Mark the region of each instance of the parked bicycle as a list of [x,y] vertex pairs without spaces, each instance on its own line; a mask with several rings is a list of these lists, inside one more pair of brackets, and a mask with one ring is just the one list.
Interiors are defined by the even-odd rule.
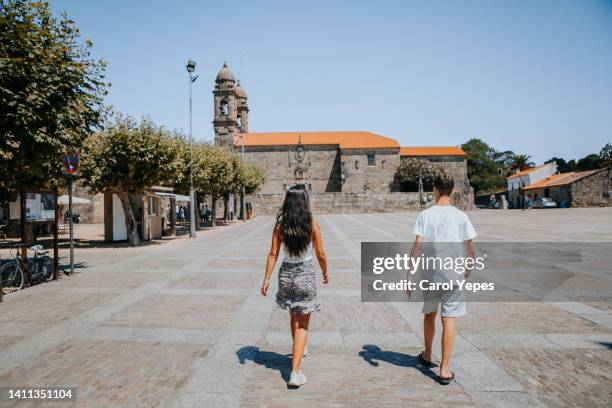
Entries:
[[43,247],[38,244],[29,248],[34,252],[34,257],[26,257],[22,256],[19,249],[28,246],[20,244],[14,247],[15,251],[14,259],[3,265],[0,269],[0,273],[3,288],[19,290],[22,289],[25,281],[23,272],[27,271],[30,283],[37,283],[52,280],[54,269],[53,260],[47,255],[47,251],[43,251]]

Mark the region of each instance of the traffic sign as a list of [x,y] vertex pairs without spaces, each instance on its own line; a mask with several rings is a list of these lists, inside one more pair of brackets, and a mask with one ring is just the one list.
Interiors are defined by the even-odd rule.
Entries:
[[68,147],[67,145],[65,152],[63,163],[65,169],[68,174],[72,176],[77,175],[79,168],[79,150],[73,147]]

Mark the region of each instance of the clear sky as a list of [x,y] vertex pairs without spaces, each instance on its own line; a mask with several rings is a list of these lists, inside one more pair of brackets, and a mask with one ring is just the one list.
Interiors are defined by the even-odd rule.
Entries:
[[612,1],[595,0],[455,1],[318,1],[134,1],[95,1],[59,0],[50,2],[54,12],[65,11],[78,23],[84,38],[93,39],[95,55],[108,61],[108,77],[112,84],[107,101],[121,111],[135,116],[150,115],[154,121],[173,129],[188,129],[188,85],[185,64],[188,58],[196,59],[199,78],[194,85],[194,135],[199,139],[213,139],[212,91],[215,77],[225,60],[240,80],[249,98],[251,131],[366,130],[395,138],[403,145],[456,145],[477,136],[497,149],[529,154],[538,163],[553,156],[576,158],[598,151],[607,142],[612,142]]

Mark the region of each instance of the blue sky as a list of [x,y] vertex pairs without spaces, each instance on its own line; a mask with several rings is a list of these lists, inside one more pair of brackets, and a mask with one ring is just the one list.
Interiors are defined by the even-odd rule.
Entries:
[[194,136],[200,139],[212,140],[212,93],[215,75],[225,60],[239,78],[250,99],[250,131],[367,130],[397,139],[403,145],[457,145],[477,136],[497,149],[530,154],[537,163],[556,155],[571,160],[599,150],[606,142],[612,142],[612,1],[533,0],[525,1],[217,1],[91,1],[65,0],[50,2],[54,12],[65,11],[79,24],[83,37],[93,39],[95,55],[108,61],[107,75],[112,84],[107,100],[119,110],[135,116],[150,115],[154,121],[173,129],[188,130],[188,100],[186,59],[196,59],[199,79],[194,85]]

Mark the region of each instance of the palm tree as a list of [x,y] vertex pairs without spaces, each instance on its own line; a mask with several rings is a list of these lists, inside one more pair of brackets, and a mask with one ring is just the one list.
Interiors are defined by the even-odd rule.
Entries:
[[511,164],[512,171],[513,170],[519,170],[521,171],[535,166],[535,162],[531,161],[531,157],[530,155],[522,154],[516,154],[513,158]]

